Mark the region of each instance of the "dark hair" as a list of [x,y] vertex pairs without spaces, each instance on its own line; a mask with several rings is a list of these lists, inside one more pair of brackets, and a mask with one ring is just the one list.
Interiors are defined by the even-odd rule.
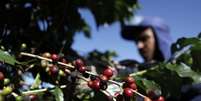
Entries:
[[157,61],[164,61],[165,59],[160,49],[159,48],[158,37],[157,39],[156,33],[154,29],[155,28],[150,27],[152,30],[154,34],[155,41],[156,47],[155,46],[156,49],[154,53],[154,58],[153,59]]

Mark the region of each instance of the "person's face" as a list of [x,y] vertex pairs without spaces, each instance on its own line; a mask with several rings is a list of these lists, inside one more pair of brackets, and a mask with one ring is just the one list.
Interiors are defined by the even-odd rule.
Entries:
[[137,47],[140,53],[145,60],[146,61],[148,62],[153,60],[154,56],[155,49],[156,45],[155,43],[156,43],[154,35],[154,33],[151,28],[147,28],[145,29],[139,33],[136,33],[137,35],[135,39],[136,45],[137,43]]

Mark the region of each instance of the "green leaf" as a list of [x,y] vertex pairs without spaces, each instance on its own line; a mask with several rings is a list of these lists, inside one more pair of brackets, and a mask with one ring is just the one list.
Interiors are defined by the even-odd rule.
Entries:
[[64,101],[64,97],[62,96],[64,96],[62,90],[58,87],[57,87],[53,90],[51,90],[52,93],[55,97],[56,101]]
[[182,49],[183,48],[189,45],[196,47],[198,46],[198,48],[201,44],[201,43],[200,39],[196,37],[188,38],[183,37],[183,38],[178,39],[176,43],[173,43],[171,48],[172,52],[175,52]]
[[153,81],[147,80],[148,79],[143,79],[143,82],[142,80],[144,87],[145,85],[146,89],[159,90],[160,90],[160,86]]
[[172,71],[174,71],[182,78],[188,78],[193,80],[192,84],[193,83],[201,83],[201,74],[198,73],[192,70],[190,67],[183,63],[179,64],[180,65],[176,64],[167,64],[167,68]]
[[192,48],[191,53],[192,58],[193,62],[193,64],[192,69],[196,71],[201,72],[201,61],[200,63],[201,57],[201,44],[199,45],[197,45]]
[[147,80],[147,79],[136,76],[135,78],[138,89],[139,90],[141,91],[139,92],[147,93],[150,89],[151,91],[160,92],[161,94],[161,89],[159,85],[153,81],[151,80]]
[[31,89],[34,89],[39,88],[40,83],[41,85],[40,74],[38,73],[33,84],[32,83]]
[[166,97],[170,97],[170,95],[175,98],[178,98],[180,95],[181,87],[182,83],[182,79],[176,74],[176,72],[171,71],[164,67],[165,65],[166,64],[161,64],[157,69],[151,70],[151,69],[147,71],[147,72],[143,74],[143,77],[147,78],[148,80],[152,80],[158,84],[158,86],[159,84],[162,92],[162,96],[163,95]]
[[197,38],[193,38],[195,37],[191,38],[182,38],[177,41],[177,42],[180,46],[182,48],[188,45],[190,45],[201,44],[201,41]]
[[13,56],[9,56],[11,55],[5,53],[5,51],[0,50],[0,61],[1,61],[14,66],[16,64],[20,64],[20,62],[18,62]]

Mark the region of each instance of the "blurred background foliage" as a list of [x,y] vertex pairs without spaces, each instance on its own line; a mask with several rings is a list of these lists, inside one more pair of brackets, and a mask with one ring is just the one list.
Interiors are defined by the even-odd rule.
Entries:
[[89,39],[91,35],[90,30],[90,26],[86,22],[81,16],[80,9],[88,9],[92,14],[96,22],[97,27],[106,24],[111,24],[117,21],[122,22],[127,18],[133,16],[133,12],[137,7],[137,0],[77,0],[20,0],[0,0],[0,42],[6,49],[10,49],[15,55],[19,51],[22,44],[25,43],[29,49],[28,51],[31,51],[37,53],[41,53],[47,51],[53,53],[57,53],[61,52],[69,55],[73,57],[79,57],[76,51],[74,51],[71,47],[74,41],[73,39],[77,31],[78,32],[82,32]]

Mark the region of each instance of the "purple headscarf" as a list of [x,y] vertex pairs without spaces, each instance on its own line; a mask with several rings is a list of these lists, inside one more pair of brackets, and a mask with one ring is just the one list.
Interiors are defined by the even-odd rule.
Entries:
[[154,31],[155,32],[158,43],[159,50],[160,50],[165,60],[166,60],[170,59],[171,55],[171,46],[172,40],[170,35],[170,31],[168,25],[166,24],[165,23],[161,18],[157,17],[136,17],[134,18],[130,21],[125,23],[124,27],[123,25],[122,33],[122,37],[125,39],[130,40],[134,40],[133,37],[136,36],[132,34],[136,34],[135,31],[136,30],[139,28],[144,27],[151,27]]

